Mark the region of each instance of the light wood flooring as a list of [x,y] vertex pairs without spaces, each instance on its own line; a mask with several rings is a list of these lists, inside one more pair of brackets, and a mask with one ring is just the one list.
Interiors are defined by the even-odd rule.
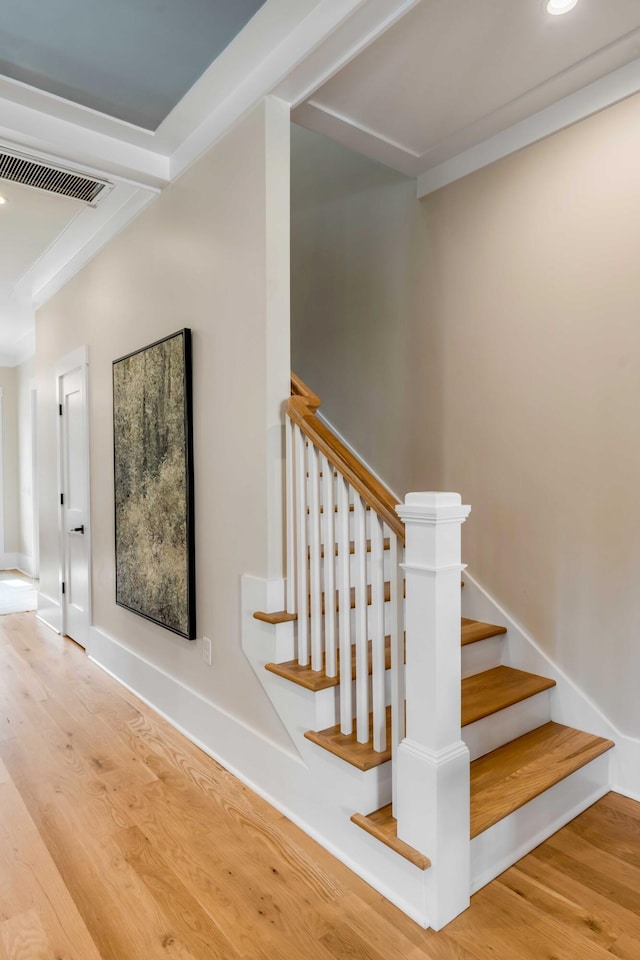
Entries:
[[36,623],[33,613],[0,617],[0,960],[210,960],[524,960],[640,960],[640,805],[614,794],[608,796],[474,897],[471,908],[439,934],[421,929],[88,660],[77,646]]

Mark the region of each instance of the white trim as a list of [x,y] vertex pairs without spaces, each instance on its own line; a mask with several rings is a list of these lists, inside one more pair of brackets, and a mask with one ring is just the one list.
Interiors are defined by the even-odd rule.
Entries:
[[76,164],[88,168],[99,168],[110,177],[126,178],[145,185],[158,186],[169,180],[169,157],[148,146],[141,146],[135,142],[136,137],[114,136],[90,128],[86,114],[71,121],[54,109],[55,99],[37,109],[3,97],[0,101],[0,114],[2,118],[0,129],[0,141],[14,148],[23,149],[31,154],[57,157],[59,162]]
[[[378,36],[391,22],[415,4],[417,0],[322,0],[286,33],[270,24],[264,31],[260,50],[254,49],[252,57],[237,60],[228,68],[237,50],[248,44],[249,34],[239,35],[237,47],[230,46],[227,57],[221,55],[158,129],[157,138],[160,143],[173,138],[172,130],[182,129],[183,135],[171,154],[170,175],[172,181],[225,134],[235,122],[254,108],[265,96],[272,94],[290,104],[314,89]],[[361,30],[368,26],[364,39],[357,35],[346,42],[347,50],[335,51],[334,35],[344,29],[349,37],[349,23],[356,13],[365,18],[358,21]],[[202,112],[203,90],[207,87],[209,93],[206,113],[195,113],[185,125],[183,118],[189,111],[189,104],[198,101]],[[291,77],[311,55],[314,63],[313,80],[302,68],[297,84]],[[259,10],[249,28],[257,29],[261,19]],[[263,19],[272,13],[265,7],[276,7],[274,2],[263,7]],[[221,86],[219,80],[222,75],[225,81]],[[222,97],[221,91],[229,91]]]
[[[276,750],[288,759],[305,767],[304,761],[294,752],[286,750],[259,731],[210,701],[183,681],[178,680],[167,671],[96,626],[91,626],[90,631],[90,645],[87,649],[87,654],[90,659],[162,716],[184,735],[217,759],[209,748],[202,746],[203,742],[193,736],[184,725],[195,723],[197,713],[211,711],[218,717],[214,727],[222,723],[237,725],[243,732],[259,739],[263,749]],[[203,726],[197,737],[206,738],[207,727]],[[234,775],[238,775],[235,770],[227,766]],[[159,701],[165,704],[164,708],[157,705]],[[123,673],[126,664],[127,672]]]
[[438,189],[515,152],[637,93],[640,89],[640,57],[609,74],[481,142],[434,167],[425,169],[417,178],[417,196],[421,198]]
[[96,208],[83,207],[45,252],[30,267],[17,283],[14,292],[22,298],[26,298],[36,306],[40,306],[50,298],[84,266],[158,195],[159,190],[133,186],[119,183]]
[[62,634],[61,625],[61,606],[59,600],[51,597],[41,591],[38,591],[36,619],[51,629],[58,634]]
[[[84,515],[87,568],[87,598],[86,635],[89,636],[92,619],[92,560],[90,476],[90,421],[89,398],[89,349],[86,344],[62,356],[56,364],[56,401],[59,407],[63,404],[62,383],[64,377],[78,370],[81,377],[84,396],[84,436],[86,448],[84,465],[85,479],[85,496]],[[63,417],[58,414],[57,419],[58,510],[59,556],[59,578],[60,632],[66,634],[66,613],[62,590],[62,583],[65,579],[66,559],[66,541],[64,527],[64,507],[61,502],[60,494],[64,492],[63,446]]]
[[5,496],[4,461],[4,422],[3,399],[3,389],[0,385],[0,555],[4,555],[5,541]]
[[456,760],[462,757],[467,758],[469,752],[466,743],[461,739],[440,750],[432,750],[427,748],[419,742],[406,737],[400,742],[404,753],[423,762],[436,766],[446,764],[453,760]]
[[18,555],[15,553],[5,553],[3,551],[0,555],[0,570],[12,570],[18,568]]
[[36,379],[32,378],[29,384],[30,410],[31,416],[30,420],[31,440],[31,466],[32,518],[32,553],[31,558],[32,576],[38,579],[40,560],[39,537],[39,523],[40,519],[39,506],[38,444],[37,429],[38,419],[37,392]]
[[89,350],[88,345],[84,345],[64,355],[57,361],[55,369],[57,379],[80,368],[84,365],[88,365],[89,359]]
[[328,137],[342,144],[349,149],[358,152],[411,178],[416,178],[420,168],[420,156],[407,147],[386,137],[348,117],[340,114],[314,100],[310,100],[297,107],[292,115],[292,120],[306,128]]
[[298,107],[392,26],[421,1],[419,0],[369,0],[353,5],[353,12],[345,18],[338,28],[326,35],[323,43],[301,60],[274,92],[291,104],[292,110]]

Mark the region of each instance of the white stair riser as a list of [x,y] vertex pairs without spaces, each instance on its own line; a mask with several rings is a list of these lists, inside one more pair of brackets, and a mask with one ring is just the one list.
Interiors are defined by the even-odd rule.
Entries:
[[606,794],[609,789],[609,751],[584,766],[475,838],[471,842],[471,894],[477,891]]
[[478,674],[501,665],[503,654],[503,634],[474,643],[462,646],[462,679]]
[[[340,723],[340,713],[339,686],[322,691],[310,695],[316,697],[316,724],[313,729],[325,729]],[[385,705],[391,705],[391,670],[385,670]],[[356,692],[355,687],[355,681],[352,681],[352,693],[353,715],[355,721]],[[371,678],[369,678],[369,697],[371,710],[372,697]]]
[[462,738],[469,748],[472,761],[541,726],[550,720],[550,691],[546,690],[462,728]]

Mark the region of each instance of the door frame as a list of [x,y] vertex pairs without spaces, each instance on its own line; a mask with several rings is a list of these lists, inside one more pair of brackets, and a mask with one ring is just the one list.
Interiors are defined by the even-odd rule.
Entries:
[[39,579],[40,562],[39,557],[39,489],[38,466],[38,449],[37,434],[38,430],[37,391],[36,380],[32,379],[29,384],[31,443],[31,479],[32,501],[32,541],[31,576],[35,579]]
[[4,553],[5,549],[5,494],[4,471],[4,424],[3,397],[4,391],[0,385],[0,567],[6,566],[6,561]]
[[86,442],[84,462],[85,494],[85,539],[87,550],[87,581],[88,587],[87,610],[87,637],[89,637],[92,620],[92,541],[90,475],[90,427],[89,404],[89,356],[88,345],[83,345],[60,358],[56,365],[56,378],[57,428],[56,435],[57,449],[58,483],[57,498],[58,506],[59,560],[58,596],[60,607],[60,633],[66,636],[66,610],[62,587],[65,578],[66,562],[66,542],[64,526],[64,513],[61,494],[63,493],[64,477],[63,448],[63,422],[60,413],[63,400],[62,380],[68,374],[79,371],[82,381],[85,398],[84,423]]

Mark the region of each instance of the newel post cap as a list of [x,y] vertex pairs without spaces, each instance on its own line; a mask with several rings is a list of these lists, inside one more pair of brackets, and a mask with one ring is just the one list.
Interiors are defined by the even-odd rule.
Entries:
[[404,503],[396,506],[396,510],[402,521],[432,521],[437,520],[464,521],[472,508],[468,505],[463,505],[460,494],[452,492],[425,491],[427,492],[412,492],[407,494]]

